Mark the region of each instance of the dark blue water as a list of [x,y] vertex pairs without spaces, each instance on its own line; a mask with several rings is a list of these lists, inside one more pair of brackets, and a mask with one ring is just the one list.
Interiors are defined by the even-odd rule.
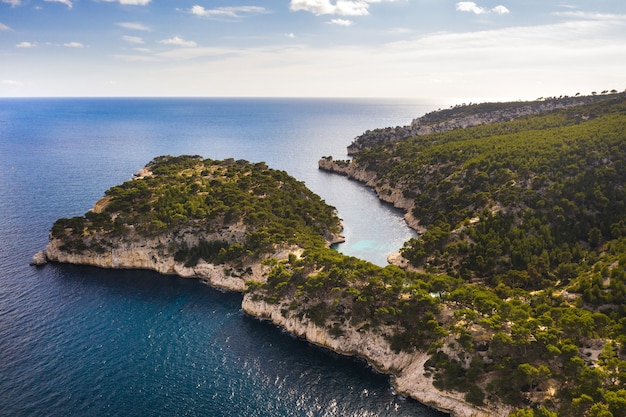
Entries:
[[65,265],[27,266],[33,253],[45,246],[49,228],[56,218],[83,214],[111,186],[127,180],[156,155],[198,154],[212,159],[232,158],[266,162],[272,167],[290,172],[340,211],[348,241],[339,250],[383,265],[386,257],[412,235],[396,211],[378,202],[372,192],[346,179],[317,171],[317,160],[324,155],[342,156],[353,138],[367,129],[403,124],[437,105],[388,101],[239,99],[0,99],[0,416],[434,416],[439,415],[415,402],[394,396],[386,377],[375,374],[363,364],[311,346],[267,324],[245,316],[240,309],[241,295],[218,292],[198,282],[141,271],[111,271]]

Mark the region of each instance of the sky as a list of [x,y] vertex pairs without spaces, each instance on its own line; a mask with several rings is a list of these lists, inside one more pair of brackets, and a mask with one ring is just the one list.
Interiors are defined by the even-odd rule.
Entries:
[[626,0],[384,0],[0,0],[0,97],[138,96],[267,97],[389,97],[451,101],[519,100],[626,89]]

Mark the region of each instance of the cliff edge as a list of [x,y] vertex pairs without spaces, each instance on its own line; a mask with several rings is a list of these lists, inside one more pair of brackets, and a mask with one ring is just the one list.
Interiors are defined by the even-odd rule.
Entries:
[[425,365],[430,355],[424,351],[406,352],[394,352],[388,340],[379,333],[361,330],[348,326],[340,336],[332,335],[325,326],[319,326],[307,318],[286,317],[284,311],[289,304],[271,304],[257,299],[251,294],[245,294],[241,308],[248,314],[274,323],[288,332],[316,345],[346,356],[355,356],[363,359],[378,372],[392,376],[392,384],[397,394],[415,399],[425,405],[458,417],[491,417],[508,415],[512,408],[501,404],[489,404],[478,406],[469,404],[462,393],[435,389],[433,385],[433,376],[429,374]]

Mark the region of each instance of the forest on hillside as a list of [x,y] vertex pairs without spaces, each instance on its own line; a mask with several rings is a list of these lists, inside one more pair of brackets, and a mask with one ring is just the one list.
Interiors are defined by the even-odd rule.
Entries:
[[[144,169],[145,175],[109,189],[102,200],[95,205],[101,209],[88,211],[84,216],[57,219],[51,230],[51,237],[63,240],[62,249],[69,252],[90,250],[100,252],[107,250],[120,237],[138,240],[165,235],[173,236],[173,247],[164,249],[175,254],[176,260],[192,267],[201,259],[219,264],[246,256],[261,258],[279,244],[292,244],[304,247],[322,245],[342,230],[334,207],[329,206],[302,183],[282,171],[272,169],[262,162],[253,164],[247,161],[230,159],[219,161],[203,158],[199,156],[157,156]],[[244,231],[241,239],[226,239],[218,241],[201,240],[191,247],[182,236],[187,232],[201,236],[214,233],[234,226]]]
[[[78,217],[58,220],[52,227],[51,238],[63,240],[65,251],[103,251],[119,237],[145,239],[195,230],[202,233],[236,225],[246,226],[242,240],[200,242],[191,248],[179,240],[171,250],[177,261],[191,265],[202,259],[217,265],[253,256],[269,268],[265,281],[247,282],[247,296],[278,306],[283,316],[313,322],[337,339],[351,330],[384,337],[395,352],[427,352],[426,374],[433,377],[437,389],[462,392],[467,402],[478,406],[505,403],[516,409],[510,417],[626,417],[626,147],[626,97],[612,94],[606,100],[513,120],[409,138],[361,149],[352,161],[335,161],[375,174],[380,189],[397,190],[415,203],[411,212],[427,231],[406,243],[401,251],[407,267],[392,265],[381,267],[327,248],[328,237],[341,231],[334,209],[285,172],[270,169],[262,162],[206,160],[198,156],[157,157],[146,167],[150,174],[109,189],[97,209]],[[281,260],[265,256],[280,244],[296,245],[304,251]]]
[[[421,347],[411,336],[430,342],[431,359],[427,364],[435,375],[439,388],[466,391],[468,401],[479,403],[495,398],[520,408],[513,416],[626,416],[626,180],[626,97],[619,93],[587,105],[562,109],[512,120],[376,144],[360,149],[351,161],[334,161],[341,165],[353,164],[356,169],[376,174],[376,189],[401,191],[404,197],[415,202],[411,213],[427,231],[405,243],[401,251],[407,265],[406,277],[415,277],[430,294],[437,294],[436,323],[411,330],[404,306],[396,304],[378,308],[394,317],[406,333],[394,334],[397,348]],[[446,322],[440,312],[452,308],[454,319]],[[403,288],[414,288],[416,281],[409,280]],[[459,112],[471,113],[471,106]]]

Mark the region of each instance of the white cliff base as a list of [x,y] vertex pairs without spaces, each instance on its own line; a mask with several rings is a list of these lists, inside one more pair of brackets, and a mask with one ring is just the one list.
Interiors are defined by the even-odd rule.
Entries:
[[[359,330],[345,326],[343,335],[337,337],[330,334],[327,328],[315,324],[306,317],[283,317],[284,304],[272,304],[256,299],[252,293],[243,295],[242,310],[251,316],[270,321],[290,333],[317,345],[343,355],[360,357],[365,360],[378,372],[392,376],[392,383],[397,393],[414,399],[426,405],[457,417],[506,417],[511,410],[500,405],[489,404],[484,407],[474,406],[465,401],[463,393],[442,391],[433,386],[433,377],[426,374],[424,366],[429,357],[426,352],[394,352],[383,335]],[[52,239],[44,251],[36,257],[40,261],[48,261],[117,269],[148,269],[164,274],[173,274],[185,278],[197,278],[216,288],[232,291],[244,292],[248,280],[264,282],[269,268],[257,260],[235,268],[230,265],[214,265],[201,260],[194,267],[186,267],[181,263],[175,262],[172,255],[155,248],[161,247],[159,239],[138,242],[124,242],[105,252],[86,251],[78,253],[70,253],[61,249],[61,240]],[[293,247],[279,249],[271,256],[285,260],[291,252],[301,256],[301,249]]]
[[257,261],[238,269],[228,264],[220,265],[214,265],[201,260],[194,267],[186,267],[183,263],[175,262],[174,257],[156,248],[159,242],[146,240],[139,243],[134,242],[122,244],[103,253],[88,251],[77,253],[70,253],[61,249],[62,242],[53,238],[48,244],[44,252],[46,260],[56,262],[80,265],[86,265],[112,269],[145,269],[168,275],[177,275],[184,278],[195,278],[200,279],[212,286],[224,290],[240,292],[244,291],[246,280],[264,281],[266,267]]
[[314,344],[344,355],[360,357],[380,373],[392,375],[392,383],[397,393],[414,399],[426,405],[457,417],[506,417],[513,409],[499,404],[487,404],[484,408],[467,403],[462,393],[445,391],[441,391],[434,387],[432,376],[426,375],[424,365],[430,356],[424,352],[394,352],[386,339],[381,335],[369,332],[359,331],[351,327],[344,328],[343,335],[336,337],[331,335],[326,328],[317,325],[306,318],[284,317],[281,311],[287,306],[280,304],[270,304],[262,300],[255,299],[254,295],[245,294],[241,307],[247,314],[270,321],[289,332]]

